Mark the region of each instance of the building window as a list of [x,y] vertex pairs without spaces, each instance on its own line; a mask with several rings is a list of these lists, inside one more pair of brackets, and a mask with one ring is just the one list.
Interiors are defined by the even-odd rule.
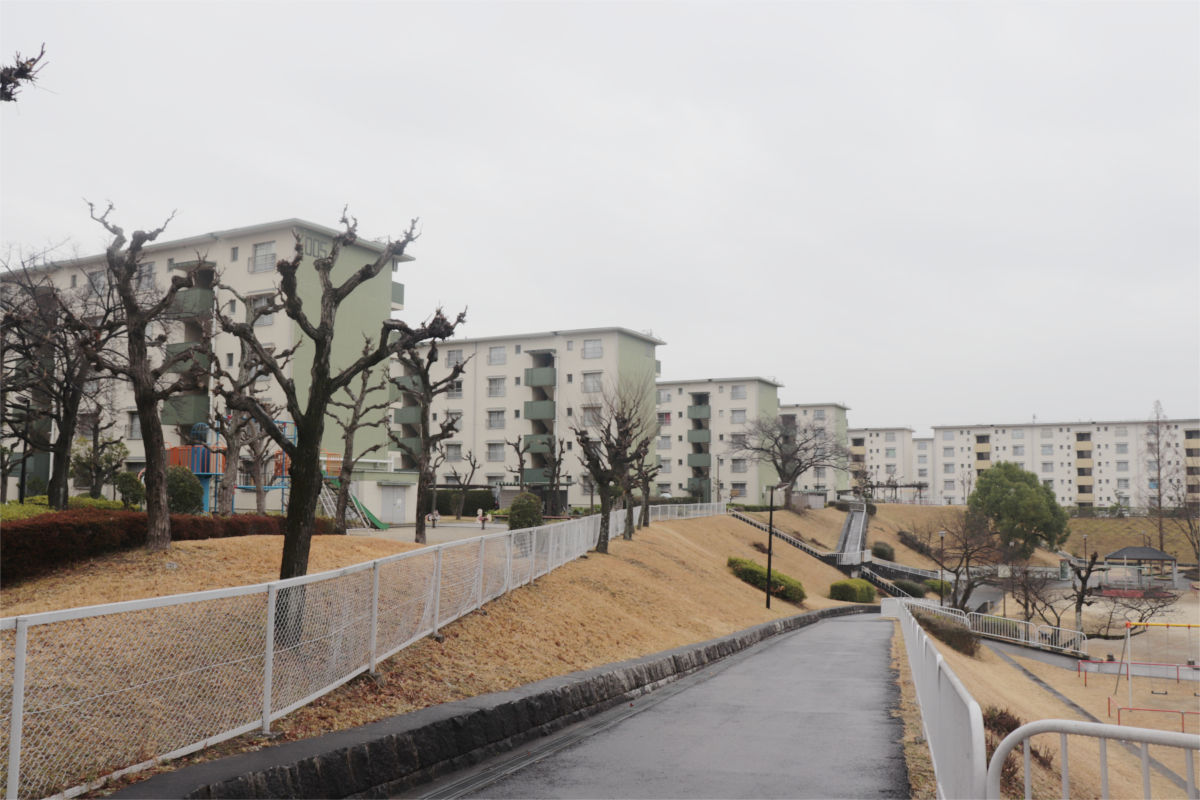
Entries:
[[1012,451],[1014,456],[1023,456],[1025,453],[1025,449],[1023,445],[1013,445]]
[[735,424],[742,424],[746,422],[746,409],[731,409],[730,423]]
[[658,425],[661,427],[669,425],[671,420],[671,412],[658,412],[657,415]]
[[[272,304],[273,295],[261,295],[248,298],[250,310],[252,315],[256,313],[260,309],[266,308]],[[273,324],[274,312],[257,316],[254,320],[254,326],[264,326]]]
[[583,339],[582,357],[586,359],[593,359],[603,357],[603,349],[601,339]]
[[887,464],[885,467],[886,474],[891,475],[895,475],[896,471],[896,464]]
[[445,457],[446,461],[453,462],[462,461],[462,445],[459,443],[448,443],[444,446],[445,452]]
[[954,465],[951,463],[943,464],[943,474],[954,474]]
[[740,399],[746,399],[747,395],[746,386],[743,384],[733,384],[731,387],[731,393],[730,397],[735,400]]
[[503,442],[487,442],[486,459],[489,462],[504,462],[504,448],[505,446]]
[[155,289],[154,272],[154,262],[139,263],[136,274],[136,288],[140,291],[147,291]]
[[671,445],[671,437],[668,435],[658,436],[657,449],[669,449]]
[[452,368],[462,363],[463,363],[463,349],[448,349],[446,352],[446,366]]
[[142,435],[140,422],[140,418],[136,412],[129,412],[128,417],[128,421],[126,433],[126,438],[131,439],[142,439]]
[[1130,480],[1127,478],[1118,478],[1116,484],[1118,489],[1129,489],[1130,485]]
[[90,290],[95,295],[101,295],[107,293],[108,283],[108,275],[106,270],[100,270],[86,274]]
[[1116,472],[1129,472],[1129,461],[1116,461]]
[[942,432],[942,437],[943,441],[953,441],[954,437],[953,431],[946,430]]
[[582,391],[585,393],[597,393],[602,391],[602,372],[584,372],[582,375]]
[[1054,468],[1053,462],[1041,462],[1041,469],[1042,473],[1052,473]]
[[[461,421],[464,413],[460,410],[448,410],[446,413],[446,419],[447,423],[453,425],[456,430],[461,430]],[[436,415],[433,416],[436,420]]]
[[253,244],[253,252],[250,261],[250,271],[256,273],[272,271],[276,265],[275,241],[270,242],[259,243]]
[[924,454],[920,454],[917,458],[917,464],[927,464],[928,456]]
[[890,431],[885,433],[885,442],[896,442],[896,435],[894,431]]
[[656,484],[656,489],[659,495],[666,495],[670,493],[670,482]]
[[489,377],[487,393],[488,397],[505,397],[505,381],[504,377]]
[[735,473],[745,473],[747,470],[747,464],[745,459],[731,459],[732,467],[732,471]]
[[502,365],[506,364],[506,351],[504,346],[492,346],[488,348],[487,365]]
[[1115,435],[1120,436],[1127,436],[1128,434],[1127,427],[1123,426],[1117,426],[1115,429]]
[[731,496],[738,498],[746,496],[746,488],[747,484],[743,482],[734,482],[732,486]]
[[659,404],[669,402],[671,397],[669,389],[657,389],[657,401]]
[[591,427],[599,426],[601,423],[601,406],[592,405],[592,406],[581,406],[582,422],[584,426]]
[[226,353],[226,361],[227,367],[232,367],[234,364],[234,353]]
[[230,252],[230,261],[235,264],[238,260],[239,254],[239,246],[232,246]]
[[1120,442],[1115,444],[1115,454],[1128,454],[1128,443]]
[[463,396],[463,380],[461,379],[451,381],[447,388],[447,399],[461,399]]
[[504,410],[487,410],[487,428],[492,429],[504,429],[505,425],[505,414]]
[[821,421],[825,420],[825,409],[816,409],[813,413],[813,419],[816,421]]
[[823,480],[825,477],[825,473],[826,471],[824,467],[815,467],[813,473],[813,478],[816,480]]
[[1050,428],[1042,428],[1040,434],[1040,438],[1045,439],[1052,438],[1053,434],[1053,430]]
[[951,479],[952,480],[944,480],[943,487],[944,491],[953,491],[955,488],[955,481]]
[[885,448],[885,458],[896,458],[896,448],[891,447],[889,448]]
[[671,464],[670,459],[664,459],[660,460],[659,467],[660,473],[665,474],[670,474],[672,465]]
[[1041,455],[1053,455],[1053,444],[1042,444],[1041,447]]
[[735,449],[739,449],[744,447],[746,443],[746,434],[738,433],[732,433],[730,436],[731,447]]
[[954,447],[943,447],[943,458],[953,458],[954,454]]
[[918,468],[918,478],[924,478],[928,477],[928,468]]

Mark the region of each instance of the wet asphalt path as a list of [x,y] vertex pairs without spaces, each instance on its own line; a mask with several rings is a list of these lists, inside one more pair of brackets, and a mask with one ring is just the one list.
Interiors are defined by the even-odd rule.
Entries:
[[769,641],[642,698],[631,708],[617,709],[500,758],[417,790],[417,795],[431,797],[544,798],[867,798],[908,796],[907,776],[900,743],[903,725],[889,714],[900,698],[888,657],[893,623],[871,616],[828,620]]

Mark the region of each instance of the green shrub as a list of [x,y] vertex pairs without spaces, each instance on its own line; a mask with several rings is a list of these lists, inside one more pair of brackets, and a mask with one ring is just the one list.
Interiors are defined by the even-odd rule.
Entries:
[[188,468],[181,466],[172,466],[167,469],[167,486],[168,506],[171,513],[186,514],[194,514],[202,511],[203,497],[203,487],[198,478]]
[[508,521],[508,530],[514,530],[535,527],[543,525],[542,510],[542,502],[540,498],[529,492],[522,492],[515,497],[509,510]]
[[950,647],[969,656],[975,656],[979,648],[979,636],[965,626],[941,616],[921,611],[918,607],[908,606],[911,612],[926,632],[943,642]]
[[913,597],[920,598],[925,596],[929,592],[929,587],[924,583],[917,581],[902,579],[897,579],[892,582],[895,586]]
[[48,489],[48,484],[46,480],[39,476],[35,475],[27,476],[25,485],[26,489],[27,501],[29,495],[46,496]]
[[894,561],[895,557],[894,548],[887,542],[877,541],[872,544],[871,551],[872,555],[878,558],[889,561]]
[[[766,568],[753,560],[730,557],[726,563],[740,579],[760,589],[766,590],[767,580]],[[798,604],[803,602],[806,598],[806,594],[800,582],[773,569],[771,575],[771,595]]]
[[904,530],[900,530],[897,535],[901,543],[910,549],[921,554],[932,557],[933,552],[930,546],[918,539],[915,535],[908,531]]
[[946,581],[938,579],[928,579],[924,581],[925,585],[929,587],[929,590],[941,597],[949,596],[952,590],[951,584]]
[[86,496],[69,497],[68,502],[68,509],[90,509],[121,510],[125,506],[119,501],[110,500],[105,498],[94,498]]
[[[831,506],[843,512],[849,512],[850,508],[849,501],[841,500],[827,502],[827,507]],[[869,516],[875,516],[877,512],[877,508],[874,503],[866,502],[866,511]]]
[[10,501],[0,506],[0,522],[7,522],[24,519],[53,512],[47,505],[28,503],[22,504],[15,501]]
[[851,602],[868,603],[874,602],[876,598],[876,588],[869,582],[860,578],[851,578],[834,582],[830,585],[829,596],[832,599]]
[[116,488],[121,497],[124,508],[140,507],[145,499],[145,489],[136,472],[126,471],[117,474],[114,480]]

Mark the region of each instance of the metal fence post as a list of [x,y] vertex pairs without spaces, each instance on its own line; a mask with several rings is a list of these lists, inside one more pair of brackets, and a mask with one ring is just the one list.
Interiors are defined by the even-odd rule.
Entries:
[[507,545],[506,550],[506,556],[505,589],[506,593],[512,590],[513,586],[513,580],[512,569],[513,563],[514,533],[510,531],[507,535],[506,540]]
[[479,558],[479,574],[477,602],[476,609],[480,609],[484,601],[485,571],[485,540],[482,536],[480,539]]
[[380,565],[377,559],[373,564],[372,596],[370,614],[369,655],[370,653],[369,671],[371,675],[377,674],[377,640],[380,576]]
[[6,796],[10,800],[16,800],[19,795],[21,746],[22,742],[23,710],[25,695],[25,682],[27,651],[28,624],[24,618],[18,618],[16,622],[14,665],[12,688],[10,731]]
[[434,597],[433,633],[437,634],[439,630],[440,616],[440,598],[442,567],[442,555],[443,545],[439,545],[435,552],[435,568],[433,585]]
[[268,586],[268,600],[265,639],[263,690],[262,707],[262,734],[270,734],[270,716],[272,707],[274,644],[278,587],[273,583]]

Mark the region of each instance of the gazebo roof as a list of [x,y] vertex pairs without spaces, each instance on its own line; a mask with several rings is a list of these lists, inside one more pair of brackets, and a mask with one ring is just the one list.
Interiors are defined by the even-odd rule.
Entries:
[[1127,546],[1105,556],[1105,561],[1176,561],[1175,557],[1156,548],[1141,546]]

